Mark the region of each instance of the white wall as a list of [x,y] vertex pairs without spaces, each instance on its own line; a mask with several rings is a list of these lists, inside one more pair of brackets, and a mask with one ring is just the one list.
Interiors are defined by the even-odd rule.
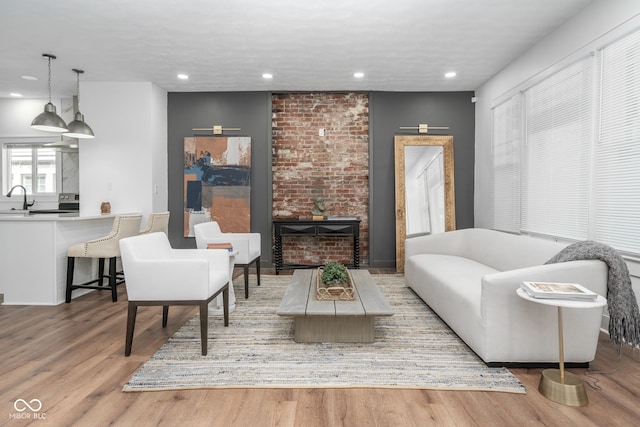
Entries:
[[[612,41],[640,28],[640,0],[597,0],[556,31],[552,33],[476,90],[475,175],[474,215],[476,227],[489,227],[491,223],[491,210],[488,203],[493,181],[491,144],[492,106],[514,95],[521,89],[569,64],[592,51],[596,51]],[[640,297],[640,262],[629,259],[628,264],[636,297]],[[607,328],[608,320],[606,314],[603,320],[603,329]]]
[[[80,173],[81,215],[99,214],[101,202],[110,202],[112,213],[143,213],[143,226],[149,214],[154,211],[166,210],[168,205],[167,188],[167,93],[150,82],[128,83],[87,82],[80,85],[82,94],[80,110],[96,135],[96,139],[80,140]],[[153,192],[157,185],[158,193]]]

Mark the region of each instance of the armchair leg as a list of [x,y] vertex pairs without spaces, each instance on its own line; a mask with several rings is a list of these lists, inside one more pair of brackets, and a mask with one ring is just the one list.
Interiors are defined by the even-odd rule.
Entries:
[[130,301],[128,304],[128,309],[127,326],[126,333],[125,352],[125,356],[130,356],[131,352],[134,330],[135,323],[137,311],[137,305],[133,302]]
[[245,295],[245,299],[248,299],[249,295],[249,265],[247,264],[243,266],[244,277]]
[[164,305],[163,307],[162,322],[162,327],[165,328],[166,328],[168,319],[168,315],[169,307],[168,305]]
[[223,294],[223,310],[224,322],[224,326],[227,327],[229,323],[229,288],[230,284],[229,282],[225,288],[224,287]]
[[258,257],[256,261],[256,266],[257,282],[257,286],[260,286],[260,257]]
[[208,305],[205,301],[199,305],[200,309],[200,322],[201,334],[202,356],[207,355],[207,348],[208,326]]

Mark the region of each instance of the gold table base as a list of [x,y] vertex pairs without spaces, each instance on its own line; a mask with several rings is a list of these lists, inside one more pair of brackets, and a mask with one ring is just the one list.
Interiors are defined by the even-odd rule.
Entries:
[[542,374],[538,389],[541,394],[552,401],[569,406],[586,406],[588,403],[588,399],[584,384],[578,376],[566,371],[562,372],[558,369],[545,369]]

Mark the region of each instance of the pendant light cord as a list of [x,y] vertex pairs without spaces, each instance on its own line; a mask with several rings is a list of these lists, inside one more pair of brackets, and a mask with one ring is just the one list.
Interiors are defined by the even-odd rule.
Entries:
[[49,103],[51,103],[51,56],[47,56],[48,58],[48,89],[49,99]]

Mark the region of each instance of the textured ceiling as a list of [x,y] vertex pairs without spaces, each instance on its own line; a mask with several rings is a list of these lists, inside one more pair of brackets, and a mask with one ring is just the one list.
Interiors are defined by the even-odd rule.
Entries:
[[[526,50],[589,4],[590,0],[207,0],[121,0],[99,1],[77,0],[2,0],[0,4],[0,97],[8,97],[10,92],[21,92],[26,98],[47,97],[47,61],[40,54],[51,53],[59,58],[52,62],[54,98],[74,95],[76,78],[71,68],[83,69],[82,81],[153,82],[168,91],[289,91],[334,90],[423,91],[449,91],[474,90]],[[443,74],[451,69],[459,73],[455,79],[444,79]],[[179,73],[189,74],[189,81],[180,81],[175,77]],[[352,76],[355,71],[365,72],[365,78],[357,80]],[[260,76],[265,72],[273,73],[274,79],[265,80]],[[38,81],[23,80],[22,75],[36,76]]]

